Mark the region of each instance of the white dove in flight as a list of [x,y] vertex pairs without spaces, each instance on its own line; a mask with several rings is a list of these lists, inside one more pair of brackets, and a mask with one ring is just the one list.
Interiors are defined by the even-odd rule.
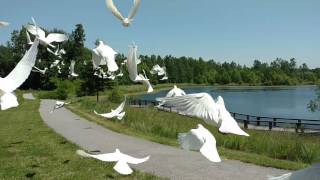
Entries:
[[66,51],[64,49],[60,49],[59,44],[58,46],[55,51],[54,51],[49,48],[47,48],[47,51],[56,56],[59,58],[62,58],[62,55],[66,54]]
[[73,60],[72,60],[69,68],[70,72],[70,75],[74,77],[78,77],[79,75],[75,73],[75,63],[77,63]]
[[150,71],[151,74],[157,74],[159,76],[165,75],[165,72],[163,68],[162,68],[157,64],[155,65],[154,65]]
[[219,131],[222,133],[229,133],[246,136],[250,136],[240,128],[236,121],[225,108],[224,103],[222,97],[219,96],[216,103],[213,98],[207,93],[195,93],[193,94],[188,94],[183,96],[169,97],[157,98],[161,105],[167,105],[172,107],[180,113],[187,115],[194,116],[203,119],[207,123],[219,127]]
[[161,67],[157,64],[155,65],[154,65],[150,71],[151,74],[157,74],[159,76],[164,76],[159,80],[163,81],[168,79],[167,72],[166,73],[166,68],[165,66]]
[[35,65],[36,58],[38,51],[39,40],[36,38],[34,43],[33,44],[20,61],[10,73],[4,78],[0,78],[0,96],[1,96],[0,100],[1,110],[5,110],[13,107],[17,107],[19,104],[16,97],[13,93],[13,91],[14,91],[18,88],[26,81],[30,74],[33,66]]
[[269,180],[319,180],[320,176],[320,163],[318,162],[307,168],[292,172],[288,173],[282,175],[277,177],[273,177],[269,176],[268,179]]
[[63,73],[61,71],[61,69],[62,69],[60,65],[57,65],[58,73],[59,74]]
[[95,111],[93,112],[96,114],[103,117],[110,119],[115,117],[119,120],[122,120],[123,116],[124,118],[125,112],[122,112],[124,108],[126,101],[126,97],[125,100],[114,110],[112,110],[112,108],[110,113],[100,114]]
[[114,0],[105,0],[107,7],[113,14],[116,17],[120,20],[122,21],[122,25],[125,27],[128,27],[131,23],[133,20],[133,18],[135,15],[136,14],[141,2],[141,0],[134,0],[133,2],[133,6],[130,13],[129,14],[127,18],[123,17],[122,15],[116,7],[113,1]]
[[164,76],[159,80],[162,81],[168,80],[167,72],[166,71],[166,67],[164,67],[166,66],[162,67],[164,74]]
[[39,68],[35,66],[32,68],[35,68],[31,71],[40,73],[44,75],[48,69],[46,66],[42,71],[40,68]]
[[117,53],[117,52],[113,50],[110,46],[106,45],[103,41],[99,41],[99,42],[98,46],[94,49],[92,51],[92,60],[94,68],[97,68],[101,65],[107,65],[108,69],[108,72],[114,72],[118,70],[119,68],[115,61],[115,57]]
[[132,173],[133,171],[128,164],[139,164],[147,161],[148,159],[149,161],[150,156],[148,156],[144,158],[137,158],[121,153],[119,149],[116,149],[115,152],[111,153],[101,154],[95,155],[89,154],[85,152],[82,150],[77,150],[76,153],[81,156],[84,157],[88,157],[97,159],[101,161],[108,162],[117,162],[115,166],[113,168],[114,170],[123,175],[128,175]]
[[136,57],[137,50],[137,46],[133,44],[132,46],[129,46],[129,50],[127,60],[127,67],[129,74],[129,78],[134,82],[139,82],[145,84],[148,88],[148,93],[153,92],[153,88],[149,81],[149,79],[145,76],[147,75],[139,74],[138,75],[137,68],[137,55]]
[[33,25],[29,24],[26,27],[26,28],[28,31],[30,33],[38,37],[41,45],[48,46],[55,48],[55,46],[50,43],[54,42],[62,42],[68,40],[68,38],[65,34],[57,33],[51,33],[46,36],[46,35],[45,31],[38,27],[34,19],[32,17]]
[[9,26],[11,24],[5,21],[0,21],[0,28],[3,27]]
[[175,85],[174,84],[174,88],[169,91],[166,96],[167,97],[173,97],[186,95],[186,94],[183,90],[179,88]]
[[26,31],[27,43],[28,45],[32,45],[33,43],[30,37],[30,35],[27,29]]
[[50,64],[50,68],[56,67],[60,62],[62,60],[56,60]]
[[216,147],[216,141],[213,135],[205,128],[200,124],[199,123],[197,129],[192,129],[187,133],[179,133],[178,137],[179,143],[182,149],[192,150],[195,151],[199,151],[209,160],[213,162],[221,162],[221,160]]
[[55,106],[54,104],[53,110],[49,113],[52,113],[56,110],[61,108],[65,106],[63,105],[67,105],[71,103],[70,102],[56,101]]

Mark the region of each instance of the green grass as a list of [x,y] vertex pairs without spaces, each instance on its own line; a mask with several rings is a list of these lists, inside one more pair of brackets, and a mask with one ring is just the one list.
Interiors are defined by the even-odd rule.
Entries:
[[224,159],[234,159],[256,164],[260,165],[293,170],[300,169],[315,161],[320,154],[320,140],[319,135],[313,135],[299,134],[287,132],[260,131],[256,130],[246,130],[250,135],[250,137],[245,137],[233,135],[223,135],[217,132],[217,128],[206,124],[200,119],[187,117],[172,113],[159,111],[151,107],[147,108],[138,108],[126,107],[126,116],[122,121],[114,120],[107,120],[93,114],[93,110],[100,112],[104,112],[109,111],[112,107],[113,109],[118,105],[109,102],[106,97],[101,98],[100,104],[95,102],[95,97],[83,97],[75,99],[73,103],[68,107],[74,112],[88,119],[104,126],[114,131],[130,135],[139,137],[156,142],[173,146],[178,146],[177,137],[178,133],[189,131],[191,128],[195,128],[198,123],[205,125],[215,136],[220,153]]
[[109,179],[147,179],[160,179],[160,178],[147,174],[135,171],[131,176],[121,176],[112,169],[114,164],[106,163],[91,159],[79,157],[75,152],[79,147],[69,142],[65,139],[55,133],[44,124],[39,115],[39,101],[25,101],[21,99],[19,101],[21,105],[17,108],[12,109],[0,112],[0,179],[26,179],[30,178],[51,180],[50,179]]

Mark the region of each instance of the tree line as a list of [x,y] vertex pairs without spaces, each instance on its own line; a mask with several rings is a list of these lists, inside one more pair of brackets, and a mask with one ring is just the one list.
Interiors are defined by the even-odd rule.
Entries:
[[[175,57],[171,55],[164,56],[150,55],[140,55],[141,63],[138,67],[139,71],[145,70],[152,84],[165,83],[187,83],[219,85],[264,85],[268,86],[275,85],[285,85],[314,84],[318,82],[320,77],[320,68],[311,69],[304,63],[299,66],[294,58],[287,60],[280,58],[275,59],[270,63],[262,62],[258,60],[254,60],[252,66],[250,67],[232,62],[226,62],[222,63],[211,60],[206,61],[202,58],[182,57]],[[95,93],[97,89],[102,90],[106,87],[112,87],[118,84],[125,85],[131,84],[126,67],[120,64],[126,59],[126,54],[120,54],[115,58],[124,75],[123,77],[119,77],[114,80],[102,80],[93,75],[94,71],[91,61],[91,50],[85,47],[85,30],[81,24],[77,24],[71,33],[67,33],[70,39],[59,46],[67,51],[62,57],[62,60],[65,65],[61,67],[61,72],[59,75],[57,67],[49,68],[50,64],[58,58],[46,50],[46,47],[39,46],[38,60],[35,65],[40,68],[49,67],[47,73],[43,75],[39,73],[31,73],[30,77],[24,84],[22,88],[26,88],[46,90],[52,90],[57,88],[57,81],[71,81],[79,87],[79,95],[85,95]],[[26,29],[22,26],[20,30],[16,30],[11,33],[11,39],[4,45],[0,45],[0,76],[3,77],[9,73],[21,59],[24,54],[29,47],[27,43]],[[159,81],[160,77],[149,73],[155,63],[166,67],[167,72],[169,79],[166,81]],[[75,71],[80,75],[76,78],[72,78],[68,76],[69,72],[69,65],[72,60],[76,61]],[[65,31],[57,29],[53,29],[47,32],[55,32],[66,33]]]

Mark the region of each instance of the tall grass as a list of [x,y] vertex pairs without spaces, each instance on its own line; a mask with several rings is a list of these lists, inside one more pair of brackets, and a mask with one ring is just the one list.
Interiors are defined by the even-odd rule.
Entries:
[[[157,137],[162,138],[161,143],[163,143],[177,146],[177,137],[178,133],[189,131],[191,128],[195,128],[197,124],[201,123],[209,130],[212,132],[216,139],[218,147],[262,155],[272,158],[304,163],[309,164],[315,161],[320,154],[320,135],[315,135],[299,134],[288,132],[259,131],[257,130],[246,130],[250,135],[250,137],[246,137],[233,135],[224,135],[219,133],[215,127],[205,124],[203,120],[179,115],[174,113],[165,112],[157,110],[152,107],[146,108],[135,108],[127,106],[125,110],[126,111],[126,115],[122,121],[114,120],[106,120],[97,116],[92,113],[95,110],[102,112],[110,111],[110,109],[114,109],[118,104],[110,103],[105,97],[102,101],[102,103],[96,103],[94,97],[83,97],[78,99],[72,106],[77,109],[99,120],[102,124],[107,121],[107,123],[120,123],[122,128],[127,128],[145,136]],[[166,139],[168,143],[165,142]]]

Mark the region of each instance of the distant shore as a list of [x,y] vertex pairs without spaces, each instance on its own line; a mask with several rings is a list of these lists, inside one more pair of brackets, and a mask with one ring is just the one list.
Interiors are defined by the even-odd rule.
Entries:
[[[231,89],[254,89],[273,88],[284,88],[304,87],[315,87],[318,85],[307,85],[303,84],[299,85],[275,85],[271,86],[261,85],[235,85],[231,84],[227,85],[220,85],[202,84],[198,84],[180,83],[168,83],[164,84],[158,84],[153,86],[154,90],[151,94],[157,93],[160,91],[169,90],[174,87],[172,85],[176,85],[180,88],[191,88],[198,87],[196,88],[205,87],[214,87],[220,89],[226,89],[224,88]],[[146,92],[142,90],[145,88],[144,85],[132,85],[136,87],[136,91],[126,93],[126,95],[131,96],[146,94]],[[120,85],[120,89],[127,92],[128,85]]]

